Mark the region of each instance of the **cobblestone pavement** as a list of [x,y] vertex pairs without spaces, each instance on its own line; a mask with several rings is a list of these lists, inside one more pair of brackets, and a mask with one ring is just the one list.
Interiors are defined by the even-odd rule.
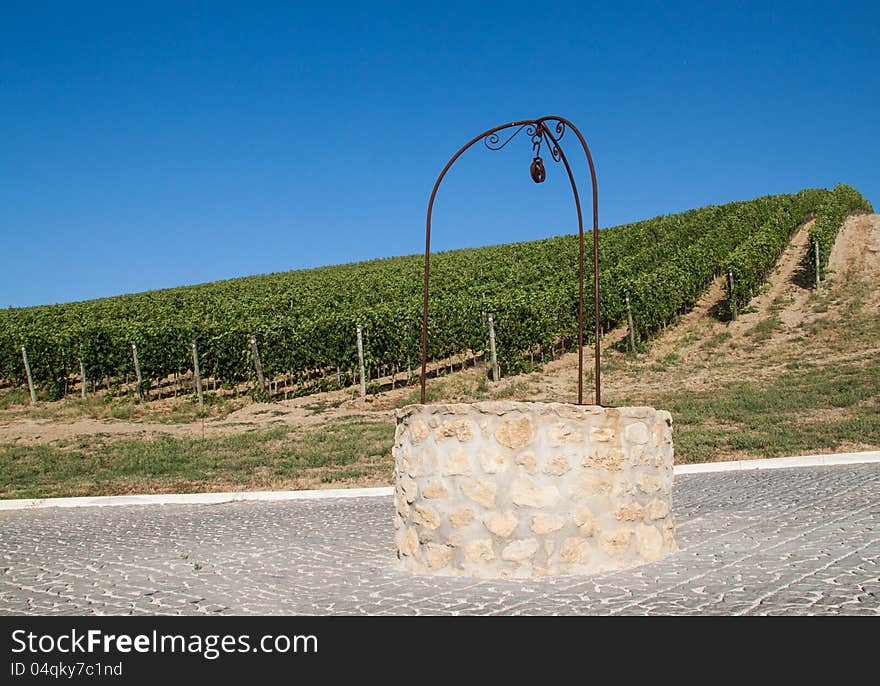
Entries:
[[396,569],[391,536],[393,506],[390,498],[240,503],[206,506],[141,506],[0,512],[0,614],[732,614],[880,614],[880,465],[701,474],[677,477],[674,493],[680,551],[664,560],[632,570],[591,577],[562,577],[538,580],[480,580],[418,576]]

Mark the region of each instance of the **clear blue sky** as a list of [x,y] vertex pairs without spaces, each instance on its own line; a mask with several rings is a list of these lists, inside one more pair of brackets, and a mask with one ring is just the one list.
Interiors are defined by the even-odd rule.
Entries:
[[[880,160],[877,132],[880,110],[880,3],[597,2],[593,3],[251,3],[4,3],[0,31],[0,306],[21,306],[73,300],[422,251],[427,194],[447,158],[470,137],[495,124],[552,113],[564,115],[580,126],[591,145],[599,174],[601,225],[608,226],[713,203],[847,182],[880,206]],[[436,202],[434,246],[437,250],[538,238],[577,230],[562,168],[550,164],[548,183],[537,187],[528,179],[529,147],[525,138],[499,153],[476,149],[457,165]]]

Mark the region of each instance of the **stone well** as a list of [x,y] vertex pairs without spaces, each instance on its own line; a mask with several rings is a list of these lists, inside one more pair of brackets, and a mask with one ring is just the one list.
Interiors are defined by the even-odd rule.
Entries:
[[481,402],[470,404],[411,405],[398,411],[394,450],[396,477],[395,537],[398,557],[405,568],[415,572],[482,577],[521,577],[593,573],[626,568],[659,559],[676,549],[671,501],[673,474],[672,418],[668,412],[648,407],[609,408],[555,403]]

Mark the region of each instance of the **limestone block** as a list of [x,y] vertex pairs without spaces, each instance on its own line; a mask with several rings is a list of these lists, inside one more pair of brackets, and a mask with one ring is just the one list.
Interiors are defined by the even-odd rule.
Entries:
[[663,534],[654,526],[650,526],[643,524],[638,524],[636,530],[636,542],[638,551],[642,558],[647,561],[652,561],[659,560],[663,555]]
[[420,543],[418,537],[418,533],[415,527],[408,527],[405,531],[403,538],[402,544],[399,551],[405,555],[413,556],[417,554],[419,549]]
[[677,547],[674,537],[674,532],[675,530],[673,522],[669,522],[663,525],[662,533],[664,540],[666,546],[673,550]]
[[564,422],[559,422],[553,424],[548,431],[548,443],[550,447],[559,447],[567,443],[579,443],[584,441],[584,435],[582,431]]
[[545,474],[549,476],[560,476],[570,471],[571,467],[567,458],[562,455],[557,455],[549,460],[547,464],[542,471]]
[[544,484],[527,477],[518,477],[513,482],[510,490],[512,501],[517,505],[525,507],[541,508],[554,506],[559,499],[559,492],[557,487],[551,483]]
[[528,451],[518,455],[515,459],[516,464],[522,466],[527,473],[532,474],[537,473],[538,464],[534,452]]
[[594,427],[590,429],[590,441],[594,443],[606,443],[614,440],[616,433],[613,428],[604,426],[602,427]]
[[670,506],[667,500],[656,498],[648,503],[648,515],[652,520],[663,519],[670,513]]
[[437,474],[437,451],[431,446],[426,445],[419,449],[418,459],[413,459],[417,456],[411,453],[406,472],[410,477],[415,478],[427,476],[433,476]]
[[429,568],[435,570],[448,565],[452,558],[452,549],[450,546],[431,543],[425,545],[425,559]]
[[591,553],[589,544],[586,539],[569,537],[563,540],[560,552],[560,559],[566,563],[573,563],[584,564],[590,562]]
[[583,458],[582,465],[586,467],[602,469],[610,471],[617,471],[623,468],[626,463],[626,455],[621,449],[615,448],[597,448],[588,452]]
[[494,450],[484,448],[479,450],[478,457],[481,469],[486,474],[494,474],[506,471],[510,465],[510,459],[506,456]]
[[461,483],[461,491],[467,498],[481,505],[486,508],[490,508],[494,507],[497,490],[497,485],[492,482],[473,479],[469,479]]
[[451,512],[449,516],[449,521],[453,527],[459,527],[466,526],[472,523],[475,519],[474,511],[470,508],[461,508]]
[[594,536],[599,530],[599,519],[593,514],[589,508],[582,506],[577,506],[574,511],[574,521],[579,530],[584,536],[589,537]]
[[410,438],[411,444],[416,445],[422,443],[429,435],[429,431],[427,426],[422,420],[414,419],[409,423]]
[[459,442],[469,442],[474,435],[473,424],[469,419],[458,419],[456,420],[447,420],[442,422],[435,433],[435,437],[438,443],[453,437],[457,438]]
[[514,541],[503,548],[501,555],[502,559],[510,561],[520,562],[529,559],[537,552],[539,545],[537,539],[532,538]]
[[627,426],[624,430],[624,440],[633,444],[646,444],[650,438],[650,434],[646,425],[640,422],[638,422]]
[[629,529],[623,529],[604,534],[601,538],[602,545],[606,553],[610,556],[618,556],[624,553],[628,549],[633,532]]
[[446,486],[441,481],[431,481],[426,484],[423,489],[422,492],[423,497],[427,499],[447,499],[449,496],[449,492]]
[[662,476],[654,474],[639,474],[636,479],[636,484],[639,490],[647,494],[653,494],[663,490],[665,485],[665,480]]
[[405,502],[411,504],[417,496],[418,492],[418,486],[416,482],[411,479],[402,479],[400,483],[403,491]]
[[443,472],[444,475],[470,475],[472,471],[469,458],[466,452],[460,449],[451,452],[447,455]]
[[606,496],[612,493],[614,489],[614,481],[610,477],[589,471],[585,471],[579,475],[572,486],[572,493],[575,498],[589,499],[598,496]]
[[632,521],[644,519],[644,509],[642,505],[636,502],[630,502],[618,506],[615,511],[615,518],[619,521]]
[[545,534],[557,531],[563,527],[565,523],[565,519],[559,515],[542,513],[535,515],[532,519],[531,530],[536,534]]
[[481,563],[490,562],[496,558],[493,548],[492,540],[488,538],[481,538],[470,542],[466,546],[466,553],[469,559],[475,563]]
[[506,538],[510,536],[517,527],[519,522],[515,513],[511,511],[506,511],[502,512],[490,512],[484,518],[484,524],[490,532],[502,538]]
[[628,419],[652,419],[658,413],[654,408],[645,406],[632,406],[634,407],[617,408],[619,416]]
[[431,507],[425,504],[415,504],[414,509],[415,513],[414,520],[415,522],[431,529],[435,529],[439,526],[441,521],[439,513]]
[[502,421],[496,430],[495,435],[496,440],[502,445],[508,448],[515,449],[524,447],[530,444],[533,438],[533,428],[531,420],[527,417],[521,417]]

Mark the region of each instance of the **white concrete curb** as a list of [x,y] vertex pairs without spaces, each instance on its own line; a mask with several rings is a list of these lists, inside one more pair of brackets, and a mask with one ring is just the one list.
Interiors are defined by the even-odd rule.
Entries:
[[675,465],[674,470],[675,476],[690,474],[735,471],[758,470],[790,468],[847,465],[867,463],[880,463],[880,451],[867,451],[865,452],[801,456],[708,463]]
[[[211,493],[138,495],[33,499],[20,499],[0,500],[0,511],[56,507],[96,507],[140,505],[187,504],[218,504],[242,501],[270,501],[313,500],[334,498],[385,497],[393,495],[393,487],[378,487],[372,488],[326,489],[291,491],[256,491]],[[802,456],[695,464],[676,465],[673,470],[676,476],[689,474],[825,466],[847,465],[867,463],[880,463],[880,450],[854,453]]]
[[243,501],[267,501],[312,500],[331,498],[349,498],[387,496],[393,495],[393,486],[373,488],[323,489],[292,491],[265,491],[171,494],[108,496],[0,500],[0,510],[15,510],[54,507],[96,507],[139,505],[193,504],[207,505]]

